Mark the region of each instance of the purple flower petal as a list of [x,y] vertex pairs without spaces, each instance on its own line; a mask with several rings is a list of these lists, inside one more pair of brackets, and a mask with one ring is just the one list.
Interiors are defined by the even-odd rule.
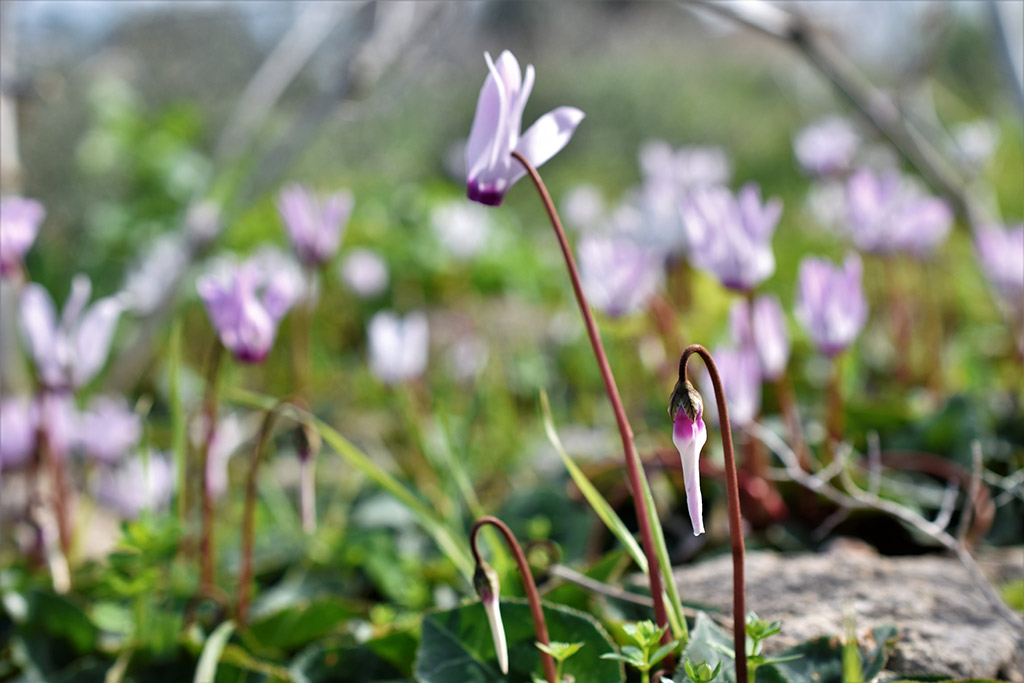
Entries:
[[0,277],[7,276],[19,269],[26,253],[31,247],[37,236],[39,227],[45,217],[45,210],[41,203],[31,199],[13,196],[0,199]]

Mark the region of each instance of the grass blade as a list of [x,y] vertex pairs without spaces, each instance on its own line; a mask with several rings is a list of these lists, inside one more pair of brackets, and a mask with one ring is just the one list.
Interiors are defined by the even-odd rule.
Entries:
[[214,683],[217,668],[225,647],[235,628],[235,621],[229,620],[222,623],[210,634],[205,643],[195,672],[194,683]]

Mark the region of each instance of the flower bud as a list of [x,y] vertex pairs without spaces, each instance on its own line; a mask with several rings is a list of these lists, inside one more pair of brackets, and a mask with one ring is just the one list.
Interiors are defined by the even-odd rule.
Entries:
[[701,396],[688,380],[682,378],[676,385],[670,400],[669,412],[673,421],[673,441],[680,454],[688,509],[694,534],[699,535],[704,532],[702,512],[702,501],[699,478],[699,452],[707,440],[707,432],[703,417],[703,402]]
[[499,591],[500,587],[497,574],[491,566],[481,561],[476,567],[473,578],[473,585],[484,607],[492,634],[495,650],[502,674],[508,674],[508,658],[506,638],[501,617],[499,603]]

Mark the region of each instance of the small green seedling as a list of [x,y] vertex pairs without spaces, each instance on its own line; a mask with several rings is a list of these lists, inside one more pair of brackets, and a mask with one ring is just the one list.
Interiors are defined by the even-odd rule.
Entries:
[[[577,653],[583,647],[584,643],[580,642],[569,643],[559,642],[552,642],[547,645],[540,642],[535,642],[536,647],[552,657],[556,663],[556,680],[560,683],[575,683],[575,678],[571,675],[563,675],[562,671],[564,662]],[[543,679],[534,674],[533,677],[534,683],[548,683]]]
[[601,658],[623,662],[641,671],[641,683],[650,683],[650,671],[661,661],[677,648],[679,641],[672,641],[662,646],[660,641],[668,627],[657,628],[650,620],[634,623],[628,623],[622,628],[636,645],[627,645],[622,648],[621,654],[611,653],[604,654]]
[[684,663],[684,670],[688,678],[694,683],[709,683],[715,679],[719,673],[721,668],[720,660],[713,669],[704,660],[695,665],[690,659],[686,659]]
[[[746,649],[749,679],[753,681],[757,668],[764,665],[782,663],[799,659],[803,655],[791,655],[768,658],[763,655],[763,642],[768,638],[777,634],[781,631],[781,621],[770,622],[759,618],[752,610],[747,616],[746,625]],[[717,643],[710,643],[711,647],[731,658],[735,656],[732,649]]]

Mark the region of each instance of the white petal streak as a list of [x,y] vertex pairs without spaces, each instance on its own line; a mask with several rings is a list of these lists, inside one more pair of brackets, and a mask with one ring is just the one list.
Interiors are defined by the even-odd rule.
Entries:
[[[533,166],[539,167],[552,157],[568,143],[576,128],[586,115],[575,107],[563,106],[555,109],[539,118],[523,135],[516,148]],[[517,178],[524,174],[524,170],[519,173]]]

